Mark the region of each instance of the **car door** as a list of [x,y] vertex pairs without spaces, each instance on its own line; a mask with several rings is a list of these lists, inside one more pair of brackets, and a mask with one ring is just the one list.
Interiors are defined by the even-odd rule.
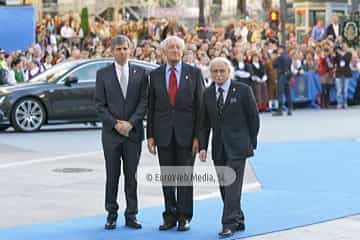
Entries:
[[[53,90],[50,98],[55,118],[61,120],[68,120],[72,121],[81,120],[94,120],[97,118],[95,110],[94,99],[93,101],[95,90],[96,72],[111,62],[105,61],[96,61],[84,64],[83,64],[70,72],[70,73],[64,75],[62,79],[57,84],[57,88]],[[65,80],[70,77],[75,77],[78,82],[68,85],[65,84]]]

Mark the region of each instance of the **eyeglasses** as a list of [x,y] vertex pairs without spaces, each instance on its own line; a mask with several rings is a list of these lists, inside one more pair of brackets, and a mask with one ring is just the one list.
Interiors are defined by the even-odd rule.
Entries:
[[222,74],[226,72],[226,69],[211,69],[211,72],[214,73],[221,73]]

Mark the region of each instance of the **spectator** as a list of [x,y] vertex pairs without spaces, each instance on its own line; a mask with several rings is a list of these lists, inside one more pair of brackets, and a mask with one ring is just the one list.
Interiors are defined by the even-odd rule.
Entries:
[[24,71],[22,66],[22,62],[20,58],[17,58],[13,60],[11,65],[11,69],[9,72],[8,83],[12,85],[14,85],[18,83],[21,83],[25,81],[25,76]]
[[235,71],[235,80],[237,80],[249,86],[251,86],[251,75],[252,71],[251,69],[251,65],[245,62],[243,52],[239,49],[235,49],[234,51],[234,55],[233,64]]
[[340,27],[338,23],[338,18],[337,16],[333,16],[331,22],[326,29],[326,35],[327,37],[331,36],[330,40],[331,38],[334,41],[339,38],[340,34]]
[[62,40],[63,41],[69,43],[71,46],[71,42],[73,38],[74,36],[75,38],[75,33],[73,29],[69,24],[69,22],[65,22],[64,26],[61,28],[60,33]]
[[251,68],[252,66],[252,73],[251,78],[253,82],[253,87],[257,103],[258,109],[263,111],[266,110],[268,101],[268,88],[267,83],[268,77],[265,71],[265,69],[264,65],[260,62],[260,58],[258,54],[253,54],[252,59]]
[[45,69],[46,70],[52,67],[53,58],[52,55],[47,55],[49,56],[46,56],[44,65]]
[[343,46],[337,46],[336,49],[335,65],[336,67],[336,83],[337,109],[346,108],[348,107],[347,99],[348,93],[348,87],[351,76],[352,78],[352,73],[350,67],[351,60],[352,58],[352,54],[346,50]]
[[31,61],[28,63],[28,67],[26,71],[25,72],[26,79],[28,79],[29,80],[38,75],[42,72],[42,67],[35,61]]
[[322,20],[318,20],[316,25],[313,27],[312,31],[311,38],[316,41],[321,41],[325,38],[326,34],[325,36],[325,30],[323,25],[323,21]]
[[5,57],[5,51],[4,49],[0,49],[0,85],[3,85],[7,83],[8,71],[8,66]]

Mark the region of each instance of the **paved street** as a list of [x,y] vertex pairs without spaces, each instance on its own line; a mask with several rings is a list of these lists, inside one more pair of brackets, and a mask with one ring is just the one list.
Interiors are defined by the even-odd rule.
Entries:
[[[28,134],[16,133],[11,130],[0,133],[0,183],[2,187],[0,194],[0,209],[1,213],[0,227],[6,227],[38,223],[103,214],[104,188],[104,162],[101,149],[100,138],[100,129],[82,125],[62,126],[44,127],[40,132]],[[338,139],[360,139],[359,121],[360,117],[360,107],[354,107],[347,110],[297,110],[292,117],[284,116],[276,119],[267,113],[261,115],[261,124],[259,149],[261,150],[261,143],[268,142],[302,141],[311,140]],[[294,239],[298,240],[313,239],[321,240],[336,239],[346,239],[355,240],[360,232],[360,216],[355,216],[347,218],[306,227],[255,237],[248,239]],[[139,183],[140,208],[163,205],[160,185],[146,185]],[[251,166],[247,165],[244,191],[258,191],[261,184],[257,180]],[[195,195],[197,199],[202,199],[219,194],[216,185],[207,187],[195,187]],[[157,159],[149,154],[144,144],[140,167],[142,168],[158,166]],[[197,158],[196,166],[211,166],[211,161],[200,163]],[[122,193],[119,202],[124,203]]]

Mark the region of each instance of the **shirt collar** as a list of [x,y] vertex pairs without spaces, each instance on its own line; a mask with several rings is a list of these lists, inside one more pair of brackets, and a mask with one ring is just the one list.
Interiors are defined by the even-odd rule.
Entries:
[[[181,67],[182,62],[180,60],[176,65],[174,65],[176,73],[177,72],[179,72]],[[166,72],[169,72],[171,67],[173,66],[169,64],[166,64]]]
[[228,92],[229,89],[231,84],[231,80],[229,79],[227,80],[220,86],[221,85],[215,84],[216,88],[216,92],[218,92],[218,90],[221,86],[222,89],[224,89],[225,94],[227,92]]
[[114,62],[115,64],[115,68],[118,70],[122,70],[120,69],[124,68],[124,70],[128,69],[128,65],[129,67],[128,62],[128,61],[123,65],[118,64],[115,60]]

